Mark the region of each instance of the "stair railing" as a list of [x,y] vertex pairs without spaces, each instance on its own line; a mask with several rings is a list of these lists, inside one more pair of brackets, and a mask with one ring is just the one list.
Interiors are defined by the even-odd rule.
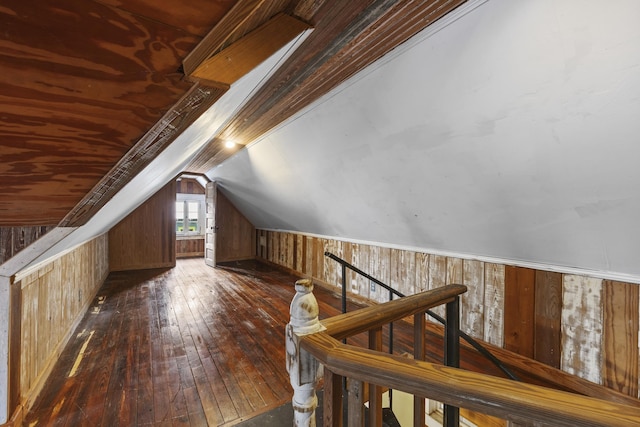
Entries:
[[[340,264],[342,268],[341,292],[342,308],[343,313],[347,313],[347,299],[346,270],[347,268],[364,277],[379,286],[389,291],[389,301],[393,300],[393,295],[401,298],[407,296],[396,290],[332,253],[327,251],[324,255],[332,259]],[[519,378],[498,359],[483,346],[473,338],[459,329],[459,336],[463,339],[493,364],[509,378],[519,382]],[[427,310],[426,314],[430,316],[447,328],[447,324],[446,320],[431,310]],[[389,353],[393,354],[393,324],[391,323],[389,327]]]
[[[414,353],[424,352],[424,320],[427,309],[443,304],[448,304],[447,312],[450,322],[454,317],[454,308],[466,287],[459,285],[449,285],[375,306],[368,307],[319,321],[317,302],[312,294],[313,284],[309,279],[296,281],[296,294],[291,305],[291,320],[286,329],[287,363],[294,392],[293,405],[295,417],[294,425],[304,427],[316,425],[314,412],[317,405],[315,389],[324,366],[324,389],[323,426],[328,427],[342,427],[342,380],[348,378],[348,427],[364,426],[364,389],[368,383],[370,390],[370,426],[380,426],[382,409],[375,388],[387,387],[414,394],[414,426],[424,427],[424,398],[434,399],[453,407],[463,407],[518,423],[540,426],[565,426],[610,427],[640,425],[640,409],[633,406],[607,401],[426,362],[417,357],[413,360],[379,351],[382,326],[408,316],[414,315]],[[345,344],[339,340],[369,331],[369,350]],[[445,427],[457,425],[445,418]]]

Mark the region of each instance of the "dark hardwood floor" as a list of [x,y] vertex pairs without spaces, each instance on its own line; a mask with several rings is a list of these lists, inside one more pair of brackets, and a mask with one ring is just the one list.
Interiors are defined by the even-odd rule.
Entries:
[[[214,269],[206,266],[201,258],[178,259],[176,268],[110,273],[62,354],[40,395],[25,418],[25,426],[231,426],[289,402],[293,393],[285,367],[284,328],[289,319],[289,305],[294,293],[294,282],[300,278],[256,261],[227,264]],[[341,305],[338,294],[317,286],[314,292],[320,307],[320,318],[338,315]],[[461,360],[464,368],[500,376],[504,376],[476,352],[462,347]],[[412,352],[413,330],[408,322],[396,322],[394,329],[394,353]],[[441,336],[427,331],[426,344],[427,360],[441,364],[443,343]],[[365,346],[368,338],[366,333],[348,339],[350,344]],[[388,326],[383,330],[385,350],[388,337]],[[350,300],[348,310],[356,309],[360,306]]]
[[[174,269],[111,273],[65,349],[39,397],[27,415],[25,425],[36,426],[207,426],[231,425],[288,402],[292,394],[285,366],[284,327],[288,320],[289,304],[294,294],[293,283],[299,278],[256,262],[237,263],[214,269],[205,266],[202,259],[180,259]],[[333,293],[318,288],[315,293],[319,301],[323,318],[337,314],[340,303]]]

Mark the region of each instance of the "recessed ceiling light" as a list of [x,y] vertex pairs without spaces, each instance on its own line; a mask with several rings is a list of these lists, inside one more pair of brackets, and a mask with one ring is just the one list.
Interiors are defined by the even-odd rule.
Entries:
[[232,141],[231,142],[230,140],[225,142],[225,147],[228,148],[234,148],[236,145],[236,143]]

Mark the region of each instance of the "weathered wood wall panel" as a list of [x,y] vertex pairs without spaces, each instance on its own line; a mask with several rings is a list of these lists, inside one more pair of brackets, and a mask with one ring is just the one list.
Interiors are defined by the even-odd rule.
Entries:
[[534,358],[539,361],[556,368],[560,368],[560,360],[562,300],[562,274],[553,272],[536,271],[535,276],[535,303]]
[[485,341],[500,347],[504,346],[504,320],[505,266],[500,264],[489,263],[485,263],[485,308],[484,319],[485,323],[484,328],[484,341]]
[[569,275],[563,275],[563,292],[562,323],[563,327],[562,346],[561,369],[565,371],[596,383],[602,384],[602,331],[603,314],[602,299],[602,280],[583,276]]
[[[439,255],[430,255],[429,269],[428,288],[429,290],[444,286],[447,284],[447,257]],[[431,311],[443,318],[445,317],[445,311],[444,307],[440,306],[435,308]]]
[[165,267],[175,267],[175,239],[175,190],[176,184],[173,180],[109,231],[109,258],[111,271],[118,271]]
[[463,260],[463,284],[469,289],[461,298],[461,318],[460,329],[475,338],[484,339],[484,300],[485,294],[484,271],[484,263],[473,260]]
[[14,285],[21,289],[20,326],[21,336],[19,378],[19,394],[21,402],[27,408],[32,404],[74,328],[75,323],[83,316],[99,288],[109,274],[108,247],[108,238],[105,234],[79,247],[24,277]]
[[[640,361],[638,340],[640,319],[640,289],[637,285],[532,269],[357,243],[345,242],[291,233],[258,230],[256,235],[264,238],[264,246],[258,245],[262,258],[339,290],[340,268],[338,263],[322,254],[328,250],[382,281],[407,294],[455,283],[465,284],[469,290],[462,298],[461,328],[473,336],[498,346],[503,347],[630,395],[637,397],[639,378],[638,368]],[[388,293],[362,277],[347,271],[347,291],[376,303],[388,300]],[[300,254],[299,244],[304,246],[304,263],[296,261]],[[433,310],[444,317],[443,306]]]
[[505,348],[509,350],[528,357],[533,358],[534,352],[534,330],[535,270],[526,268],[507,266],[505,270],[505,292],[504,315],[504,330]]
[[191,178],[179,178],[176,183],[176,193],[189,194],[205,194],[205,190],[203,186],[196,180]]
[[56,226],[50,225],[52,226],[38,226],[16,227],[0,227],[0,265],[34,242]]
[[176,258],[193,257],[200,256],[204,256],[204,238],[190,238],[184,239],[176,239]]
[[639,322],[638,314],[639,296],[639,286],[614,281],[604,280],[603,285],[603,355],[603,385],[629,395],[638,396],[638,344]]
[[[216,226],[217,230],[216,241],[216,262],[226,262],[253,258],[255,255],[255,249],[256,245],[255,238],[256,234],[253,226],[228,199],[222,192],[218,191],[217,195],[216,210]],[[283,259],[287,268],[293,268],[294,262],[294,258],[293,235],[288,235],[286,245],[277,245],[288,251]]]

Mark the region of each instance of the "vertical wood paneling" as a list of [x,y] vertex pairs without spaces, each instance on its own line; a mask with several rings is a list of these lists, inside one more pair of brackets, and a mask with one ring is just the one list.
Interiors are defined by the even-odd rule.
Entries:
[[391,249],[390,256],[390,285],[396,290],[405,295],[411,295],[415,293],[415,275],[416,261],[415,252],[397,249]]
[[429,284],[429,254],[420,252],[415,254],[416,260],[415,289],[416,293],[422,292],[428,290]]
[[639,321],[638,317],[639,291],[638,285],[605,280],[603,284],[603,298],[602,303],[604,311],[603,316],[603,385],[626,394],[636,397],[638,396],[638,343]]
[[534,358],[539,361],[555,368],[560,368],[561,319],[562,315],[562,274],[558,273],[541,271],[536,271],[535,278],[535,339]]
[[[369,258],[370,246],[362,244],[351,243],[351,257],[350,262],[356,267],[366,273],[369,273],[370,263]],[[350,291],[365,298],[369,298],[369,294],[370,284],[369,280],[362,276],[352,271],[349,274]]]
[[302,273],[304,269],[305,253],[304,236],[298,234],[294,236],[295,242],[295,255],[294,270],[298,272]]
[[9,295],[10,300],[9,339],[9,362],[8,366],[9,370],[8,399],[8,414],[12,414],[20,403],[21,360],[22,350],[21,342],[22,336],[22,284],[19,282],[10,286]]
[[73,330],[73,326],[85,312],[90,302],[108,274],[108,238],[105,234],[85,244],[44,266],[21,279],[21,319],[20,383],[19,387],[22,400],[30,402],[35,398]]
[[324,252],[325,244],[325,240],[320,238],[314,238],[313,245],[313,276],[322,280],[324,277],[325,259]]
[[[495,345],[500,346],[596,382],[605,381],[608,386],[632,395],[638,391],[638,342],[639,330],[638,286],[606,281],[606,291],[601,299],[602,280],[555,273],[477,261],[299,235],[284,236],[288,233],[264,232],[267,243],[265,250],[274,253],[274,260],[283,254],[297,270],[314,278],[339,286],[341,269],[338,263],[324,256],[325,249],[332,252],[366,272],[406,294],[432,289],[451,283],[463,283],[470,289],[462,298],[461,328],[467,333]],[[349,271],[347,278],[349,292],[380,302],[388,301],[388,292],[377,287],[372,291],[369,281]],[[444,317],[442,307],[433,310]],[[623,346],[634,350],[621,350]]]
[[[377,246],[370,246],[370,275],[383,283],[389,285],[391,277],[390,270],[390,259],[391,249]],[[384,302],[389,301],[389,291],[375,284],[370,291],[370,298],[375,301],[380,302]]]
[[[435,289],[443,286],[447,284],[447,259],[445,256],[435,255],[431,255],[429,262],[428,289]],[[443,306],[439,306],[432,309],[433,312],[441,317],[445,318],[445,310]]]
[[215,218],[215,224],[217,228],[215,242],[216,246],[215,251],[216,262],[225,262],[249,259],[254,257],[255,239],[255,229],[251,223],[229,200],[224,194],[218,190],[216,195]]
[[461,318],[460,329],[475,338],[484,339],[484,299],[485,295],[484,274],[484,263],[473,260],[463,260],[463,283],[468,289],[466,293],[461,296]]
[[314,259],[314,238],[309,236],[305,237],[306,255],[305,269],[304,272],[307,276],[316,277],[313,275]]
[[505,269],[505,292],[504,315],[504,332],[505,348],[525,356],[533,358],[534,352],[534,305],[533,303],[535,295],[535,270],[519,267],[507,266]]
[[603,315],[601,302],[602,296],[602,280],[588,277],[573,275],[563,275],[562,338],[562,348],[561,369],[567,372],[596,383],[602,384],[602,356],[601,352],[602,338],[602,327]]
[[341,287],[342,281],[342,267],[338,262],[324,256],[324,252],[329,252],[344,260],[344,242],[331,239],[323,239],[323,246],[324,250],[323,252],[324,272],[323,281],[333,286]]
[[463,260],[458,258],[448,257],[446,259],[446,284],[463,284]]
[[49,231],[55,227],[53,226],[27,226],[23,227],[0,227],[0,265],[37,240]]
[[501,347],[504,345],[504,305],[505,271],[505,266],[500,264],[485,263],[485,291],[484,340],[494,345]]
[[153,196],[109,231],[109,258],[111,271],[165,267],[175,266],[175,180],[171,182]]

